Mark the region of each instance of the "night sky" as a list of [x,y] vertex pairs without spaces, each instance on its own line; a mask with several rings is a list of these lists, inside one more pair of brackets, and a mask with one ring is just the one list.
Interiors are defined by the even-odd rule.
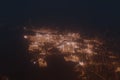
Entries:
[[[87,34],[89,34],[93,36],[98,36],[94,34],[96,33],[100,35],[99,36],[106,40],[116,45],[114,45],[110,44],[114,47],[110,48],[116,50],[119,52],[118,46],[120,45],[120,36],[119,38],[120,32],[120,28],[119,30],[120,24],[120,8],[119,1],[109,0],[1,0],[0,3],[0,75],[4,75],[8,76],[11,80],[33,80],[37,79],[48,80],[55,80],[57,79],[53,79],[52,74],[52,67],[48,68],[49,72],[47,74],[45,70],[41,71],[37,66],[33,65],[29,62],[29,57],[27,57],[28,55],[26,51],[27,47],[25,42],[23,38],[24,30],[23,32],[23,27],[27,25],[27,26],[31,24],[36,25],[34,24],[41,25],[59,25],[59,28],[63,28],[63,25],[74,25],[71,27],[66,27],[71,29],[75,28],[81,31],[80,29]],[[53,71],[53,74],[56,74],[56,75],[59,79],[58,80],[72,80],[75,76],[75,74],[68,75],[66,75],[68,77],[64,78],[62,73],[62,72],[61,72],[57,74]],[[64,66],[61,67],[67,67],[67,71],[62,68],[61,69],[69,73],[72,72],[70,67],[63,62]],[[45,74],[49,75],[45,79]],[[59,67],[55,68],[59,70]],[[56,64],[57,66],[57,63],[53,63]],[[60,60],[62,60],[61,57]],[[57,76],[60,75],[62,76]],[[44,77],[39,77],[42,76]]]

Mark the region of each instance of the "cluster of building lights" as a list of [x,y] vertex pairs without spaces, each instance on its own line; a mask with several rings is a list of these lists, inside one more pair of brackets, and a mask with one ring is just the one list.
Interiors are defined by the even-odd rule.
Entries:
[[[38,29],[34,30],[36,29],[32,30],[35,34],[33,35],[24,35],[24,38],[28,40],[29,42],[29,44],[28,51],[34,55],[36,55],[32,60],[34,64],[38,63],[40,67],[47,67],[47,61],[45,61],[45,58],[55,53],[56,54],[62,55],[63,56],[65,61],[67,62],[69,61],[80,64],[82,67],[85,63],[84,64],[85,60],[89,60],[90,62],[92,55],[98,54],[97,53],[94,49],[98,47],[101,43],[99,41],[95,40],[91,40],[83,39],[80,35],[79,33],[69,32],[62,32],[51,30],[46,29],[42,29],[36,30]],[[58,49],[56,50],[60,52],[53,52],[54,49]]]
[[[67,31],[63,31],[48,29],[40,28],[42,29],[31,29],[27,30],[30,31],[34,34],[29,34],[29,33],[24,35],[24,37],[28,42],[28,49],[29,53],[34,57],[31,58],[31,62],[32,60],[33,64],[36,64],[43,68],[48,66],[48,63],[46,59],[48,57],[55,54],[56,55],[62,56],[65,62],[70,62],[75,63],[74,68],[74,70],[78,72],[81,71],[82,71],[81,75],[84,75],[86,71],[84,70],[89,66],[99,66],[94,68],[96,68],[96,72],[94,72],[96,75],[100,72],[99,69],[102,70],[102,67],[98,67],[101,65],[107,65],[105,66],[109,67],[109,62],[115,69],[114,71],[115,73],[120,72],[120,67],[119,63],[114,61],[112,62],[109,61],[109,59],[117,59],[117,56],[112,55],[112,56],[104,54],[107,51],[102,50],[101,48],[102,44],[103,43],[98,40],[94,39],[87,39],[81,36],[80,33]],[[104,78],[99,76],[99,73],[98,75],[100,78],[105,80]],[[108,62],[106,61],[106,64],[104,61],[107,60],[109,57]],[[96,56],[100,58],[96,59]],[[102,56],[106,56],[106,58],[104,57]],[[98,64],[97,62],[98,60]],[[82,70],[81,68],[82,66]],[[94,61],[95,60],[97,61]]]

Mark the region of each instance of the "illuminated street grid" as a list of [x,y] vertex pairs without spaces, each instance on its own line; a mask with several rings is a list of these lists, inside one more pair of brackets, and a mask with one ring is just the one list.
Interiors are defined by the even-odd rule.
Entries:
[[[117,56],[113,56],[115,55],[109,53],[109,51],[107,51],[107,54],[104,50],[103,42],[97,39],[86,39],[81,36],[80,33],[76,32],[66,31],[62,31],[51,29],[39,28],[41,29],[25,29],[26,31],[30,31],[35,34],[25,34],[24,37],[28,42],[29,43],[28,50],[31,55],[33,55],[32,59],[31,57],[31,62],[34,64],[36,64],[43,68],[48,66],[46,59],[48,57],[51,55],[58,55],[63,56],[64,60],[67,62],[71,62],[75,63],[73,71],[74,70],[75,72],[79,72],[80,76],[78,76],[78,78],[82,78],[82,80],[88,80],[92,79],[96,80],[96,78],[94,79],[91,74],[93,74],[99,78],[101,80],[113,80],[114,77],[114,80],[118,80],[119,78],[120,66],[119,62],[114,61],[118,59],[118,57]],[[103,66],[104,67],[108,69],[106,71],[102,71],[104,70]],[[107,75],[108,73],[113,74],[115,74],[111,76]],[[104,72],[106,74],[101,74]],[[112,70],[111,72],[108,70]]]

